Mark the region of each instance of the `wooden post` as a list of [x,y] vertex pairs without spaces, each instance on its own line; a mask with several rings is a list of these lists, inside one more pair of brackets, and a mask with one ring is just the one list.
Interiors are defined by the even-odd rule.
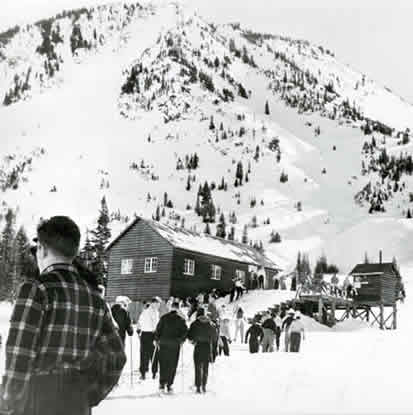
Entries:
[[336,316],[335,318],[336,312],[336,300],[334,299],[332,300],[331,311],[331,316],[332,324],[335,325],[336,323]]
[[370,319],[369,318],[370,311],[368,305],[366,308],[366,320],[368,323]]
[[322,323],[323,317],[322,318],[323,314],[323,304],[322,297],[320,296],[318,304],[318,310],[319,322]]
[[380,321],[380,329],[383,330],[384,328],[384,306],[382,302],[380,305],[380,317],[379,315]]
[[396,330],[397,328],[397,305],[398,304],[394,303],[393,308],[393,329]]

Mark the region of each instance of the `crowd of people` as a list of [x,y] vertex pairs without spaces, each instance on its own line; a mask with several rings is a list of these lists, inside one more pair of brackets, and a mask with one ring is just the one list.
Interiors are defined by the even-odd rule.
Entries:
[[[91,409],[101,403],[118,383],[126,362],[125,345],[127,335],[133,336],[135,329],[130,313],[130,300],[126,297],[118,297],[112,308],[106,303],[99,279],[76,259],[80,242],[80,231],[76,223],[67,216],[55,216],[38,224],[32,252],[38,267],[38,274],[24,281],[18,292],[11,318],[6,347],[6,365],[0,392],[0,413],[27,415],[91,415]],[[298,351],[303,328],[298,312],[289,320],[270,314],[248,321],[244,310],[234,300],[239,299],[247,288],[264,288],[264,272],[258,274],[250,287],[244,287],[242,280],[234,280],[234,294],[217,306],[217,299],[226,295],[215,290],[182,300],[170,297],[166,302],[156,296],[145,304],[136,322],[136,331],[140,338],[139,372],[143,382],[150,373],[155,380],[159,376],[159,393],[172,392],[183,343],[188,339],[194,346],[194,383],[197,394],[206,391],[209,366],[221,355],[230,357],[232,342],[248,342],[250,353],[274,351],[274,341],[279,351],[281,331],[285,331],[287,351]]]
[[[237,304],[233,306],[224,299],[221,305],[217,306],[218,292],[214,290],[207,293],[200,293],[197,297],[183,300],[171,297],[165,302],[157,296],[145,303],[137,321],[137,330],[140,340],[140,379],[145,380],[149,371],[155,380],[159,368],[159,392],[172,392],[181,348],[186,339],[195,345],[193,354],[195,387],[197,393],[206,392],[209,364],[214,363],[219,355],[230,356],[231,343],[248,344],[250,353],[279,351],[281,336],[284,332],[284,351],[299,352],[301,342],[304,338],[304,329],[300,312],[290,309],[286,312],[267,311],[256,315],[252,320],[248,320],[241,305]],[[116,303],[112,308],[112,314],[123,340],[125,332],[131,335],[132,327],[131,319],[113,311],[118,309],[120,303],[123,310],[127,313],[127,303],[124,297],[118,297]]]

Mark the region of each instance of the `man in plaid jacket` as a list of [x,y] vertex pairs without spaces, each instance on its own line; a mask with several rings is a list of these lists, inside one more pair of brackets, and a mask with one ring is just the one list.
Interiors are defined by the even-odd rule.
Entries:
[[6,369],[3,377],[1,411],[12,414],[35,415],[89,415],[93,407],[103,400],[117,383],[126,360],[122,343],[108,311],[106,304],[100,295],[97,285],[89,278],[84,278],[72,264],[79,248],[80,236],[79,228],[69,217],[56,216],[40,223],[37,229],[37,249],[36,256],[40,274],[38,278],[24,282],[20,288],[11,319],[8,339],[6,345]]

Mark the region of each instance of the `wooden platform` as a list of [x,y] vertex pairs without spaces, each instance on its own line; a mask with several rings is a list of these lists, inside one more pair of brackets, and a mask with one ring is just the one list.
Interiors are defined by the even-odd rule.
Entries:
[[352,299],[348,299],[341,297],[333,296],[325,294],[301,294],[298,299],[295,300],[296,303],[303,303],[310,302],[318,304],[321,300],[326,306],[332,306],[335,302],[335,309],[345,309],[350,308],[354,306],[354,302]]

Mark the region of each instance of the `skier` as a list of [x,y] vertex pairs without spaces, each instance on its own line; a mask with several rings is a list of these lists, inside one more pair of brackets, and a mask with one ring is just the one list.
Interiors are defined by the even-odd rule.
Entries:
[[275,313],[274,317],[273,319],[276,326],[275,338],[277,351],[279,351],[280,345],[280,339],[282,328],[282,320],[278,313]]
[[1,391],[0,412],[11,414],[50,415],[90,415],[92,407],[96,406],[104,399],[117,383],[126,362],[126,358],[121,340],[113,324],[106,304],[101,297],[98,290],[98,278],[91,273],[85,278],[72,263],[79,250],[80,234],[79,228],[69,217],[55,216],[42,222],[37,226],[36,249],[36,258],[40,273],[38,277],[24,281],[20,287],[11,318],[11,322],[6,347],[6,364]]
[[139,318],[137,331],[140,338],[140,376],[141,380],[145,380],[147,371],[148,371],[150,362],[152,361],[152,374],[153,380],[156,376],[157,368],[157,363],[156,359],[152,359],[154,355],[154,333],[159,320],[159,305],[158,299],[154,297],[148,307],[144,308]]
[[198,308],[196,315],[196,320],[191,325],[188,334],[188,339],[195,344],[194,351],[195,381],[196,391],[197,393],[206,392],[206,387],[208,376],[209,365],[211,358],[211,347],[214,342],[216,342],[216,331],[210,321],[205,315],[205,310],[202,308]]
[[119,335],[124,345],[125,345],[126,332],[129,336],[133,336],[133,331],[132,322],[129,313],[127,309],[127,302],[124,297],[118,296],[116,299],[116,303],[112,306],[111,311],[112,316],[116,323]]
[[179,302],[174,301],[170,312],[161,317],[155,331],[155,339],[159,348],[159,361],[160,369],[159,388],[160,392],[164,392],[166,387],[168,393],[173,393],[173,388],[172,387],[174,380],[179,359],[180,349],[186,338],[188,329],[185,320],[178,314],[179,306]]
[[283,330],[285,334],[284,336],[285,348],[285,352],[288,352],[289,340],[289,328],[294,318],[295,311],[291,308],[284,319],[282,325],[282,332]]
[[300,348],[301,340],[301,335],[303,341],[305,340],[304,327],[304,326],[301,320],[301,313],[298,311],[296,311],[294,320],[291,324],[289,329],[290,343],[290,351],[293,352],[299,352]]
[[244,339],[244,335],[245,319],[244,312],[241,306],[240,305],[237,309],[236,314],[235,329],[234,342],[237,341],[238,335],[239,332],[240,334],[241,340],[241,344],[243,343]]
[[244,288],[243,284],[240,279],[237,279],[235,282],[235,286],[236,296],[235,300],[237,300],[243,295],[244,289]]
[[236,286],[235,281],[236,283],[236,278],[233,278],[231,281],[231,286],[229,302],[230,303],[234,301],[234,299],[236,292]]
[[257,319],[254,319],[252,324],[248,329],[246,333],[245,339],[245,343],[247,343],[249,337],[249,349],[250,353],[257,353],[259,349],[259,344],[260,344],[262,340],[264,335],[263,331],[261,327],[256,320]]
[[230,321],[229,319],[225,317],[221,323],[219,328],[219,332],[220,338],[218,341],[220,342],[219,351],[219,355],[221,355],[223,351],[225,356],[229,356],[230,354],[229,344],[231,343],[230,329],[229,325]]
[[276,326],[274,321],[271,317],[270,313],[266,312],[264,315],[262,327],[264,335],[263,337],[262,344],[262,352],[273,352],[274,350],[274,342],[276,330]]

